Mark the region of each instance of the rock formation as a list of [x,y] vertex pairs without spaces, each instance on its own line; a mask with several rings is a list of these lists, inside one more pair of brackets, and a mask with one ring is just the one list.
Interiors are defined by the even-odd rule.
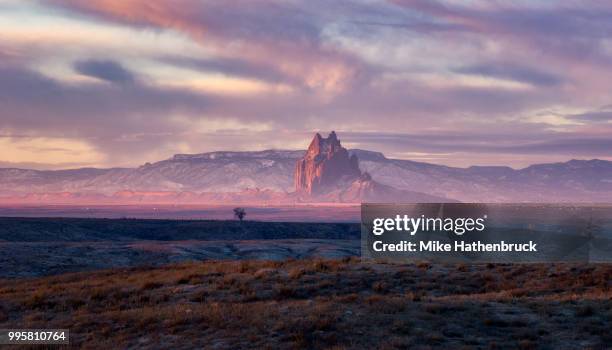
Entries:
[[303,157],[297,161],[294,178],[295,188],[298,201],[311,202],[331,202],[346,203],[377,202],[444,202],[449,199],[429,195],[417,192],[401,190],[376,182],[368,172],[361,172],[358,158],[354,153],[351,157],[348,151],[342,147],[336,134],[333,130],[328,137],[324,138],[317,133]]
[[373,180],[371,176],[368,172],[364,172],[361,176],[347,187],[340,190],[341,191],[333,192],[328,194],[328,200],[333,202],[352,203],[360,203],[364,202],[377,203],[388,203],[392,202],[401,203],[426,203],[455,202],[447,198],[440,197],[412,191],[400,190],[390,186],[385,185]]
[[328,137],[324,138],[318,133],[316,134],[303,158],[297,161],[295,173],[295,186],[296,192],[303,193],[310,195],[316,195],[333,189],[338,185],[342,183],[350,183],[360,178],[361,172],[359,168],[358,160],[355,155],[350,156],[348,151],[342,147],[334,131],[332,131]]

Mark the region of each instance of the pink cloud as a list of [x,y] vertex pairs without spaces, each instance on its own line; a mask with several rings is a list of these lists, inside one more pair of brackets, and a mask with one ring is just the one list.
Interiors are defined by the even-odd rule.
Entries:
[[273,67],[292,79],[302,87],[327,94],[335,94],[343,92],[359,72],[360,64],[355,58],[344,54],[333,48],[322,45],[320,41],[320,28],[315,24],[308,21],[308,14],[298,7],[273,1],[242,2],[238,3],[216,2],[203,2],[191,0],[181,0],[169,2],[153,2],[145,0],[122,1],[118,0],[94,0],[85,2],[72,0],[54,0],[53,3],[84,13],[125,24],[154,28],[162,30],[168,29],[185,33],[202,45],[213,48],[220,58],[247,60],[256,64]]

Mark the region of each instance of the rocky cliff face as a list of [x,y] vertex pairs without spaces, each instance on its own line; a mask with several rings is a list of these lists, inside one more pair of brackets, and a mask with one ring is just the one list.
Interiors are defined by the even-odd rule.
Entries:
[[[297,161],[295,173],[295,193],[297,201],[312,202],[329,202],[358,203],[366,201],[373,202],[445,202],[449,199],[416,192],[399,190],[389,186],[381,184],[372,179],[368,172],[362,173],[359,167],[359,161],[355,152],[351,155],[340,143],[335,132],[332,131],[327,138],[323,138],[320,134],[316,134],[303,158]],[[366,159],[385,159],[383,155],[370,152],[362,152]]]
[[341,182],[351,182],[359,178],[361,174],[359,167],[358,160],[355,155],[350,156],[348,151],[342,147],[334,131],[332,131],[328,137],[324,138],[318,133],[316,134],[303,158],[297,161],[295,172],[295,186],[296,192],[312,195],[316,195],[334,188]]

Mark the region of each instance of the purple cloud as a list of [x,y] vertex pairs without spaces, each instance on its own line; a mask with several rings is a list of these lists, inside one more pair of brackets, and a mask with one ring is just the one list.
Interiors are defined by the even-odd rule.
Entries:
[[528,67],[512,64],[499,63],[495,64],[484,64],[461,67],[454,70],[455,72],[465,74],[497,78],[508,79],[540,86],[552,86],[560,84],[563,82],[563,78],[555,74],[548,73],[544,71]]
[[[610,119],[609,110],[595,108],[610,102],[611,57],[612,7],[593,2],[563,4],[480,2],[467,5],[443,1],[407,0],[371,2],[282,2],[269,0],[231,4],[221,1],[157,1],[154,6],[148,1],[54,0],[39,2],[38,12],[83,23],[84,29],[137,34],[150,43],[137,49],[114,39],[95,41],[67,31],[36,42],[19,31],[0,45],[0,129],[14,135],[48,135],[86,140],[112,161],[126,162],[125,149],[129,149],[136,165],[151,154],[238,148],[300,148],[300,138],[307,140],[314,129],[334,129],[351,133],[342,137],[363,147],[388,152],[466,152],[465,165],[471,164],[469,154],[485,154],[495,163],[495,154],[522,154],[546,159],[574,155],[589,157],[610,156],[605,135]],[[205,84],[217,84],[220,90],[250,83],[274,87],[254,94],[224,94]],[[112,83],[100,84],[73,80],[75,73]],[[165,39],[173,42],[165,52],[157,47]],[[551,111],[551,118],[542,118],[542,111]],[[155,73],[166,74],[162,83]]]
[[108,60],[83,60],[74,63],[74,69],[81,74],[113,83],[122,84],[132,84],[135,80],[134,75],[123,67],[118,63]]
[[581,122],[604,123],[608,122],[612,122],[612,106],[604,106],[599,110],[591,111],[583,113],[567,115],[566,118],[577,121]]
[[443,133],[423,134],[393,134],[359,133],[344,132],[344,139],[350,142],[376,144],[380,147],[395,151],[410,150],[414,152],[447,152],[454,153],[465,152],[497,154],[568,154],[584,156],[612,157],[612,139],[603,137],[582,138],[578,135],[568,135],[562,136],[543,131],[539,131],[519,136],[513,133],[497,133],[493,135],[482,132],[470,132],[447,134]]

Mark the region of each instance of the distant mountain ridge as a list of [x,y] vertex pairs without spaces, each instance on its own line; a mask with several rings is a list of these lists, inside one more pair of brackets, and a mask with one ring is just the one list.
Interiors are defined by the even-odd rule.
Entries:
[[[79,197],[84,198],[132,197],[149,198],[154,193],[178,200],[197,197],[203,200],[233,200],[246,193],[255,200],[262,195],[272,201],[284,198],[294,191],[294,173],[296,161],[304,155],[306,151],[284,150],[267,150],[251,152],[214,152],[198,154],[178,154],[168,159],[134,168],[121,168],[99,169],[89,168],[49,171],[7,168],[0,168],[0,201],[7,202],[29,197],[26,202],[52,202],[59,198]],[[518,170],[501,166],[474,166],[467,168],[458,168],[413,161],[386,158],[382,153],[356,149],[349,150],[349,154],[358,156],[360,171],[368,172],[377,183],[402,191],[412,191],[467,202],[609,202],[612,197],[612,162],[601,160],[573,160],[561,163],[537,164]]]

